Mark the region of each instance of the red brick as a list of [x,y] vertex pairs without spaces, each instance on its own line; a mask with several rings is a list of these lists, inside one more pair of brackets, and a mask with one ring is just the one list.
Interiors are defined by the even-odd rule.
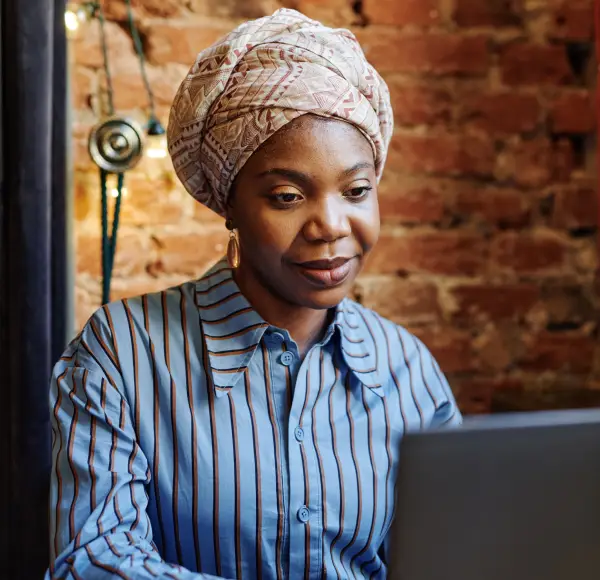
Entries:
[[[122,276],[130,276],[142,273],[151,259],[150,240],[147,233],[136,230],[121,228],[118,233],[117,248],[115,256],[113,275],[117,277]],[[76,237],[77,257],[77,271],[88,273],[96,277],[101,275],[101,234],[97,229],[78,232]]]
[[573,75],[568,61],[565,46],[547,45],[520,42],[508,45],[501,52],[499,61],[503,82],[508,85],[558,85],[565,84],[573,80]]
[[593,131],[595,127],[595,121],[594,108],[592,96],[588,90],[573,90],[563,93],[559,96],[551,103],[549,112],[550,118],[551,128],[554,133],[588,133]]
[[555,193],[552,221],[553,227],[572,229],[594,227],[598,227],[598,193],[594,187],[567,187]]
[[[101,298],[92,296],[87,290],[77,285],[75,287],[75,322],[77,331],[81,329],[100,306]],[[95,281],[95,285],[99,288],[101,283]]]
[[582,376],[572,375],[563,372],[554,374],[549,381],[549,373],[544,373],[539,377],[533,376],[523,377],[524,386],[519,389],[499,391],[494,392],[491,409],[493,413],[551,410],[564,410],[596,408],[600,406],[600,391],[597,383]]
[[[145,106],[145,89],[137,61],[130,61],[128,67],[123,64],[115,70],[113,77],[114,101],[116,110],[128,110],[137,109],[141,106]],[[152,88],[156,105],[170,107],[178,87],[187,74],[189,67],[185,65],[171,64],[166,66],[156,67],[147,64],[146,69],[148,79]]]
[[[83,27],[72,42],[71,47],[73,54],[73,59],[75,64],[97,69],[103,67],[103,59],[101,47],[99,27],[97,21],[93,21]],[[117,24],[113,22],[107,22],[105,27],[107,38],[107,48],[109,61],[113,66],[128,58],[133,62],[136,58],[132,41],[130,36]]]
[[100,189],[98,175],[96,172],[91,173],[89,172],[75,171],[73,178],[74,200],[74,216],[76,222],[81,222],[87,219],[95,219],[98,224],[100,207],[99,198],[99,193]]
[[126,279],[115,279],[112,284],[111,291],[111,300],[120,300],[124,298],[128,298],[161,291],[183,283],[189,278],[185,275],[181,276],[162,276],[157,278],[148,275],[145,275],[134,278]]
[[505,134],[529,132],[535,129],[540,121],[541,109],[539,101],[535,95],[514,93],[505,91],[501,92],[474,93],[463,95],[460,108],[460,121],[493,134]]
[[223,218],[199,202],[195,201],[194,205],[193,216],[195,221],[204,225],[210,223],[215,224],[219,224],[220,227],[224,227],[224,218]]
[[85,123],[74,123],[72,127],[72,133],[73,161],[74,169],[82,171],[97,171],[97,166],[93,164],[88,151],[88,142],[89,136],[92,126]]
[[[170,173],[165,172],[155,177],[147,175],[141,168],[145,167],[146,159],[135,170],[126,172],[120,218],[121,225],[147,226],[173,224],[180,222],[184,218],[193,214],[193,206],[197,204],[182,188],[174,188]],[[100,184],[97,172],[76,171],[74,182],[75,204],[75,218],[79,222],[89,219],[98,223],[100,217]],[[116,180],[115,176],[109,176],[108,185],[109,191],[116,187]],[[155,159],[151,163],[158,163]],[[110,205],[110,212],[114,211]]]
[[[166,225],[179,223],[193,212],[192,206],[196,203],[186,192],[179,188],[173,188],[171,180],[166,172],[155,177],[148,176],[141,169],[146,161],[145,159],[135,172],[130,172],[126,175],[125,182],[127,193],[122,207],[124,223],[140,226]],[[160,163],[153,159],[152,163]]]
[[466,231],[413,231],[400,236],[382,236],[369,259],[366,270],[368,272],[384,274],[411,273],[424,273],[450,275],[472,275],[482,270],[485,262],[485,244],[483,239],[480,235]]
[[451,292],[456,304],[455,318],[459,320],[474,319],[481,321],[481,319],[498,320],[521,318],[534,306],[539,299],[540,293],[539,286],[532,284],[496,284],[492,285],[476,284],[454,286]]
[[469,75],[482,75],[487,72],[489,63],[488,40],[485,36],[465,36],[441,33],[401,34],[391,28],[380,28],[373,26],[355,31],[369,61],[381,72],[397,72],[442,75],[464,74]]
[[500,162],[504,178],[514,180],[518,185],[526,187],[541,187],[548,184],[553,174],[553,146],[549,139],[542,137],[533,139],[512,141],[506,145],[505,150],[500,157]]
[[92,96],[95,92],[96,88],[95,76],[93,72],[86,68],[77,65],[72,73],[71,80],[71,104],[76,109],[91,109],[91,104]]
[[472,347],[472,340],[469,332],[446,327],[409,328],[409,330],[422,341],[431,352],[444,373],[452,373],[467,372],[475,370],[479,365]]
[[161,64],[178,63],[187,65],[191,67],[199,52],[218,40],[233,29],[232,24],[227,22],[215,22],[204,20],[173,21],[166,23],[158,22],[148,26],[145,30],[147,41],[147,59],[154,64]]
[[185,231],[170,228],[157,233],[155,237],[158,248],[158,256],[156,260],[148,269],[149,273],[156,276],[164,274],[185,274],[191,276],[200,276],[212,264],[224,255],[228,237],[227,229],[221,228],[204,229],[200,231]]
[[574,42],[588,42],[592,40],[594,36],[594,4],[593,0],[562,0],[562,2],[555,2],[556,6],[552,14],[549,35],[550,38]]
[[403,325],[414,324],[430,324],[439,320],[440,312],[437,287],[433,284],[428,282],[422,282],[392,277],[379,277],[361,277],[357,284],[357,291],[363,305],[373,309],[383,316]]
[[[135,18],[148,17],[171,18],[181,14],[183,9],[184,3],[179,0],[130,0]],[[121,0],[105,0],[103,6],[106,18],[111,20],[124,21],[127,19],[127,8],[125,3]]]
[[465,185],[457,193],[454,205],[451,209],[463,218],[472,219],[486,223],[503,227],[521,227],[527,224],[530,218],[530,203],[525,195],[518,190],[483,187],[477,188],[473,186]]
[[567,243],[557,235],[549,232],[525,232],[521,233],[511,232],[497,234],[492,243],[491,249],[492,263],[498,267],[504,270],[521,274],[549,274],[564,271],[567,259]]
[[502,27],[520,25],[522,20],[518,10],[517,2],[513,0],[455,0],[455,5],[453,13],[453,19],[460,26],[468,27],[477,26]]
[[583,280],[590,280],[590,277],[600,276],[597,271],[600,267],[599,258],[598,245],[595,238],[589,236],[580,240],[575,245],[573,258],[575,267],[577,272],[583,275]]
[[[193,12],[204,16],[225,18],[248,19],[258,18],[272,13],[281,6],[295,7],[297,6],[290,6],[290,1],[279,2],[274,0],[184,0],[184,4]],[[344,0],[338,0],[339,3]]]
[[405,81],[388,80],[395,120],[398,125],[412,126],[417,125],[430,125],[440,123],[447,123],[451,120],[453,101],[452,96],[448,90],[427,85],[408,85]]
[[488,176],[493,173],[495,158],[495,152],[493,142],[486,137],[444,133],[437,134],[429,133],[424,135],[396,132],[392,140],[388,159],[390,167],[407,172],[455,176],[462,175]]
[[414,183],[404,179],[394,178],[394,180],[388,175],[383,178],[378,191],[378,195],[381,218],[383,222],[406,223],[416,223],[437,222],[441,221],[445,213],[445,197],[443,192],[433,184]]
[[83,138],[74,138],[72,143],[73,151],[73,165],[75,170],[86,171],[90,171],[98,168],[93,163],[88,152],[88,140]]
[[398,26],[414,25],[419,26],[429,26],[440,21],[440,14],[438,6],[440,0],[404,0],[400,2],[397,0],[363,0],[362,13],[367,19],[370,24],[378,24]]
[[552,178],[554,182],[560,183],[569,181],[575,168],[575,155],[571,141],[566,138],[562,138],[553,143],[552,160]]
[[576,373],[587,373],[592,369],[595,344],[595,340],[589,336],[578,334],[545,332],[531,338],[526,342],[527,347],[520,366],[527,370],[533,370],[546,372],[551,371],[558,371]]
[[538,187],[546,184],[552,178],[552,165],[553,157],[552,144],[546,139],[541,138],[537,139],[524,141],[515,149],[515,180],[517,184],[529,187]]
[[519,379],[511,378],[501,378],[474,377],[470,378],[460,378],[452,379],[451,382],[458,406],[464,415],[489,413],[492,409],[495,394],[512,390],[517,391],[522,390],[522,383]]
[[473,346],[478,358],[482,372],[486,372],[499,373],[508,370],[512,365],[516,355],[519,351],[520,343],[518,337],[515,337],[515,330],[509,325],[501,325],[497,327],[487,325],[483,330],[473,341]]
[[[354,12],[352,6],[354,0],[280,0],[280,4],[285,7],[293,8],[301,12],[307,16],[330,26],[347,26],[361,22],[360,16]],[[230,0],[239,6],[242,5],[244,0]]]
[[546,286],[542,290],[541,299],[545,317],[545,324],[552,324],[559,325],[570,324],[581,325],[595,319],[596,315],[596,308],[594,303],[597,296],[592,287],[586,285],[576,284],[564,284],[560,283]]

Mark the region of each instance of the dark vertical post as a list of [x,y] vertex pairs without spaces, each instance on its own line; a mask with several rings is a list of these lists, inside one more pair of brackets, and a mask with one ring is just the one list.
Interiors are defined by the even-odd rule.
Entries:
[[3,451],[1,471],[8,473],[10,488],[8,495],[8,520],[3,518],[0,525],[8,528],[8,541],[0,568],[0,577],[41,579],[48,564],[48,491],[51,439],[48,408],[48,388],[51,366],[65,342],[65,281],[65,65],[64,0],[2,1],[2,99],[3,165],[0,292],[2,312],[0,330],[0,393],[3,430],[9,429],[8,449]]

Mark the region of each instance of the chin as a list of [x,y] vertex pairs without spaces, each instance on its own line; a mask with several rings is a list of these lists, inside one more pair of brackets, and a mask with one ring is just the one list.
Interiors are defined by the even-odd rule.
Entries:
[[297,293],[294,301],[298,304],[304,307],[316,310],[327,310],[337,307],[348,294],[350,289],[345,283],[343,286],[327,289],[320,289],[315,290],[311,289],[300,294]]

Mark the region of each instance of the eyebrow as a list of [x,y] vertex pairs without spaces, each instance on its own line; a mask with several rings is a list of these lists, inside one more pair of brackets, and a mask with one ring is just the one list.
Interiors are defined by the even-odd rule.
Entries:
[[[295,170],[287,168],[271,168],[258,174],[257,177],[264,177],[274,175],[278,175],[300,183],[307,183],[311,181],[310,177],[305,173]],[[341,178],[347,177],[352,174],[362,169],[375,169],[373,162],[359,162],[343,171],[340,175]]]
[[342,177],[346,177],[360,170],[365,169],[371,169],[375,170],[375,165],[371,162],[358,162],[353,166],[343,171],[341,174]]

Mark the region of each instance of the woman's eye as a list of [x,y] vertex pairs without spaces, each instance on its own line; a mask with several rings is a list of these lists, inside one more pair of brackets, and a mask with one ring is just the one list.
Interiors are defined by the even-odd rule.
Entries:
[[354,201],[360,200],[366,197],[373,188],[369,186],[363,186],[361,187],[356,187],[349,190],[343,195],[348,198]]
[[282,193],[275,193],[272,197],[275,202],[280,205],[287,205],[292,204],[300,200],[301,198],[300,194],[289,192],[284,192]]

